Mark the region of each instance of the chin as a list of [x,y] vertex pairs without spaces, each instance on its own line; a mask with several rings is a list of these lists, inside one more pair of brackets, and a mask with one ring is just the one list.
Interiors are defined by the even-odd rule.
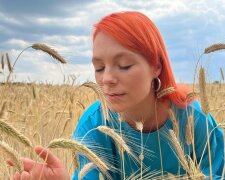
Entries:
[[108,107],[111,111],[119,113],[124,112],[125,108],[123,106],[119,105],[117,105],[107,104]]

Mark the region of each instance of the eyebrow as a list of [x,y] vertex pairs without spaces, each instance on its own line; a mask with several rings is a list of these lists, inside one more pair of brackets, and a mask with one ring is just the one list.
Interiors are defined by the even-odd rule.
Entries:
[[[113,57],[114,61],[116,59],[118,59],[122,57],[128,55],[128,56],[132,55],[128,53],[123,51],[121,52],[120,52]],[[97,57],[93,57],[92,60],[92,62],[99,61],[103,61],[101,58]]]

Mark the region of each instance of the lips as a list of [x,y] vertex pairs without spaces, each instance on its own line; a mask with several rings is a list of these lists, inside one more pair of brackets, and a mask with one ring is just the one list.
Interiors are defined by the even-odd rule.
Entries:
[[121,98],[126,94],[124,93],[105,93],[105,95],[107,99],[108,100],[112,102],[115,101],[121,100]]

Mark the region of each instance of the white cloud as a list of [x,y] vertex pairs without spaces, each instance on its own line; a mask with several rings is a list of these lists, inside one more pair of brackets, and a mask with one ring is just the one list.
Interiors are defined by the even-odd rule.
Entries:
[[[176,79],[182,82],[187,81],[191,81],[192,67],[190,67],[204,47],[206,43],[208,44],[219,41],[223,42],[225,31],[224,27],[225,19],[225,3],[221,0],[216,1],[204,0],[192,0],[188,1],[184,0],[150,0],[152,1],[134,0],[130,1],[124,0],[110,0],[100,1],[81,4],[78,2],[69,7],[65,7],[65,14],[48,15],[48,13],[38,13],[37,9],[35,14],[26,14],[26,16],[18,19],[14,16],[9,14],[0,13],[0,28],[4,33],[0,38],[4,37],[0,48],[11,52],[13,57],[18,55],[24,47],[28,46],[35,42],[46,43],[66,58],[71,64],[65,66],[61,69],[58,64],[44,53],[31,50],[24,52],[16,67],[18,76],[17,78],[25,78],[26,75],[34,79],[47,79],[52,80],[57,79],[61,82],[62,76],[61,70],[67,74],[80,73],[82,78],[93,77],[93,70],[89,60],[92,56],[91,43],[91,31],[95,23],[99,21],[102,17],[111,13],[120,11],[133,10],[142,12],[152,19],[156,23],[160,26],[160,30],[162,30],[167,41],[166,44],[169,48],[170,55],[173,59],[174,74],[176,74]],[[36,29],[30,30],[30,24],[34,25]],[[195,52],[197,48],[202,49],[197,52]],[[80,65],[75,65],[72,63],[77,63]],[[198,54],[194,57],[194,53]],[[78,6],[83,8],[77,8]]]
[[12,47],[25,48],[31,45],[30,44],[30,43],[24,40],[20,39],[16,39],[12,38],[13,39],[10,39],[6,42],[5,43],[12,46]]

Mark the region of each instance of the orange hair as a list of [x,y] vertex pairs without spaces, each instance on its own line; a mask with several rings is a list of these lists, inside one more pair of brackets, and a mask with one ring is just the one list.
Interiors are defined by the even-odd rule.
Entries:
[[93,42],[99,30],[113,38],[123,46],[129,49],[134,52],[138,53],[144,56],[150,65],[154,66],[155,68],[160,61],[162,65],[162,70],[159,76],[161,82],[161,86],[160,91],[171,86],[175,88],[175,91],[162,97],[161,100],[165,99],[169,99],[177,105],[183,107],[185,107],[189,102],[186,101],[187,87],[178,87],[175,81],[170,62],[164,42],[161,35],[159,31],[152,21],[148,17],[143,14],[138,12],[129,11],[125,12],[114,13],[106,16],[102,19],[95,25],[95,29],[93,35]]

